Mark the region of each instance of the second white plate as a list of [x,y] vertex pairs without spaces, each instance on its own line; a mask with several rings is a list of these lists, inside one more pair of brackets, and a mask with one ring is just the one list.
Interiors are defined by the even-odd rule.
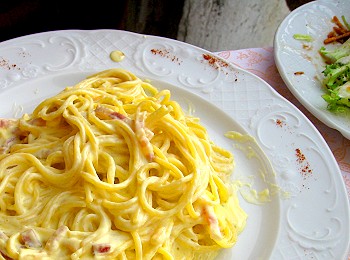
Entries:
[[[274,44],[274,50],[276,65],[283,79],[287,86],[296,97],[311,113],[328,126],[341,132],[344,137],[350,140],[350,113],[342,114],[336,114],[327,110],[327,104],[321,96],[325,93],[325,89],[322,84],[322,72],[325,68],[325,64],[319,53],[319,49],[324,46],[323,41],[334,25],[330,20],[336,15],[339,19],[343,14],[350,21],[350,4],[349,0],[318,0],[306,4],[296,9],[288,15],[279,27],[275,35]],[[306,42],[295,40],[293,34],[302,34],[309,35],[313,38],[313,42]],[[335,47],[331,44],[325,47],[329,48]],[[303,74],[297,73],[302,72]]]

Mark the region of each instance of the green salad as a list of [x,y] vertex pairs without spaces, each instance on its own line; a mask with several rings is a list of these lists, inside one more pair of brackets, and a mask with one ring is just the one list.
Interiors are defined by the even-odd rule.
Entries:
[[[340,112],[350,111],[350,25],[347,21],[344,15],[340,19],[334,15],[331,21],[335,24],[332,31],[328,33],[327,38],[323,41],[325,45],[337,43],[338,45],[326,48],[324,46],[319,49],[319,52],[327,64],[322,72],[324,77],[323,83],[326,88],[326,93],[321,96],[328,104],[327,108],[331,111]],[[294,39],[304,41],[313,41],[314,39],[310,35],[297,34],[293,35]]]
[[328,50],[324,47],[321,47],[320,54],[324,57],[326,62],[328,63],[322,73],[323,73],[324,77],[323,82],[327,89],[327,93],[322,96],[324,100],[328,103],[328,109],[332,111],[339,112],[343,112],[350,108],[350,39],[344,42],[344,43],[332,50]]

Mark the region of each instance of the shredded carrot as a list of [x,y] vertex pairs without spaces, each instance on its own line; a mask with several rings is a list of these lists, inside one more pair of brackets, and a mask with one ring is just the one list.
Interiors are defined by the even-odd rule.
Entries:
[[350,37],[350,31],[349,31],[345,33],[344,34],[329,38],[328,38],[324,40],[324,44],[328,44],[332,42],[340,40],[345,38]]
[[337,34],[333,31],[332,31],[328,33],[327,38],[335,37],[336,35]]
[[[337,41],[342,43],[350,37],[350,30],[346,27],[348,26],[344,26],[337,16],[333,16],[332,20],[331,21],[337,26],[334,26],[332,31],[328,33],[327,37],[324,41],[324,44],[329,44]],[[343,20],[344,22],[344,17]]]
[[338,27],[346,31],[348,31],[346,29],[340,21],[337,16],[334,16],[332,20]]
[[347,32],[348,31],[344,29],[339,27],[333,27],[333,30],[339,35],[341,35]]

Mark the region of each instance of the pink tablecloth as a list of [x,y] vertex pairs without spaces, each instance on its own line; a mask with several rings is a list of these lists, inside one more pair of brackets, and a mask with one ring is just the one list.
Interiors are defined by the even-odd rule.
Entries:
[[308,117],[321,133],[332,151],[340,167],[345,184],[347,188],[348,197],[350,198],[350,141],[345,138],[337,131],[328,127],[306,110],[287,88],[279,74],[274,61],[273,48],[257,48],[253,49],[249,49],[230,51],[224,51],[217,53],[220,56],[232,63],[240,67],[257,75],[268,83],[283,96],[291,102],[303,112]]

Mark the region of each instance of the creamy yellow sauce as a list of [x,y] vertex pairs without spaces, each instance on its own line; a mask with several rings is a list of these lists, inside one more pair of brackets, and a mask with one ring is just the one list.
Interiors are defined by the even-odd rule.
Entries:
[[92,76],[72,87],[68,87],[56,95],[43,101],[29,114],[0,128],[0,144],[6,148],[0,158],[0,252],[8,258],[19,259],[213,259],[221,249],[233,247],[246,224],[247,215],[240,206],[235,187],[230,181],[234,166],[234,158],[230,152],[214,144],[198,118],[186,115],[177,102],[172,100],[170,90],[159,91],[149,83],[143,81],[130,72],[119,69],[111,69]]
[[[235,147],[240,150],[244,152],[245,156],[249,159],[256,159],[262,168],[258,170],[258,174],[250,176],[248,179],[242,180],[237,180],[235,184],[243,198],[249,203],[256,204],[263,204],[271,201],[272,196],[279,195],[283,198],[287,198],[291,195],[287,192],[282,190],[275,182],[275,173],[271,164],[267,156],[265,156],[262,150],[259,145],[256,141],[254,137],[247,134],[242,134],[238,132],[234,131],[229,132],[224,135],[236,142]],[[265,188],[257,189],[254,182],[258,177],[260,182],[262,182],[265,186]]]
[[17,120],[9,119],[0,119],[0,154],[6,153],[12,145],[18,142],[19,140],[19,135],[20,133],[18,129],[18,122]]
[[236,181],[235,184],[238,188],[238,189],[242,196],[248,203],[257,204],[257,205],[265,203],[272,201],[271,200],[270,192],[268,188],[266,188],[260,191],[258,191],[254,189],[252,184],[250,183],[240,181]]
[[124,60],[125,56],[126,55],[122,52],[118,50],[114,50],[116,51],[112,51],[110,54],[110,57],[112,61],[116,62],[120,62]]

